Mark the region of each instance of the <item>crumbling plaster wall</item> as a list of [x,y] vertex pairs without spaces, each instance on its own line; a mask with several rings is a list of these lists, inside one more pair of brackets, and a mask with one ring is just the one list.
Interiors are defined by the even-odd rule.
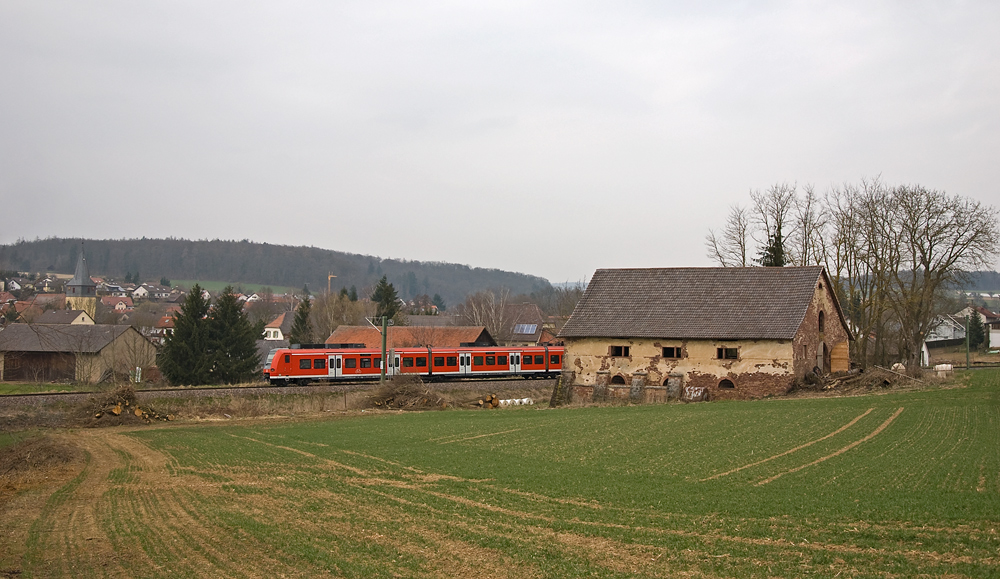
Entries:
[[[705,388],[710,399],[747,399],[786,392],[795,378],[792,341],[766,340],[671,340],[595,338],[566,339],[564,363],[564,379],[571,380],[577,394],[585,398],[592,394],[595,387],[613,397],[627,397],[632,384],[637,380],[650,387],[667,386],[672,375],[680,388]],[[719,347],[739,349],[738,360],[717,360],[717,351]],[[682,358],[663,358],[662,347],[682,347]],[[610,356],[610,346],[628,346],[630,356]],[[720,388],[719,384],[724,378],[733,381],[735,388]],[[615,376],[620,376],[624,384],[618,387],[612,384]]]

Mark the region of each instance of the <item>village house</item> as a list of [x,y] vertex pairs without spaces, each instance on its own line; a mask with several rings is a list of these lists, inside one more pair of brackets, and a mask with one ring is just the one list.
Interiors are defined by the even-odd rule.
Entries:
[[[427,346],[442,348],[456,348],[473,345],[478,346],[496,346],[496,343],[484,326],[389,326],[387,337],[387,349]],[[328,346],[333,347],[346,344],[363,346],[369,348],[381,348],[381,332],[372,326],[351,326],[341,325],[324,341]]]
[[91,325],[95,324],[94,319],[84,310],[74,310],[68,309],[66,310],[48,310],[43,312],[35,321],[35,323],[42,324],[61,324],[84,325]]
[[754,398],[786,393],[793,383],[813,371],[825,373],[849,370],[849,340],[853,339],[824,267],[795,267],[612,269],[598,270],[559,335],[565,342],[563,378],[574,396],[582,399],[616,397],[645,401]]

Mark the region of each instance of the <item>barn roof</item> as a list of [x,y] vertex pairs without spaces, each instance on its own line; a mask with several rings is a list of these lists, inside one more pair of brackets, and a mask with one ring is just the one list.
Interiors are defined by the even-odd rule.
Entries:
[[71,324],[83,315],[88,321],[93,322],[85,310],[49,310],[44,312],[35,321],[40,324]]
[[102,324],[91,325],[49,324],[11,324],[0,332],[0,351],[11,352],[58,352],[81,353],[97,353],[127,331],[132,330],[131,326]]
[[[482,326],[389,326],[387,340],[387,348],[399,348],[429,345],[444,348],[456,348],[466,344],[474,343],[478,345],[490,346],[497,345],[487,330]],[[381,348],[381,333],[372,326],[339,326],[326,340],[325,344],[362,344],[370,348]]]
[[[597,270],[572,315],[560,332],[560,337],[664,338],[719,339],[792,339],[802,322],[820,278],[829,283],[822,266],[795,267],[604,269]],[[838,305],[838,316],[843,324],[843,317]]]

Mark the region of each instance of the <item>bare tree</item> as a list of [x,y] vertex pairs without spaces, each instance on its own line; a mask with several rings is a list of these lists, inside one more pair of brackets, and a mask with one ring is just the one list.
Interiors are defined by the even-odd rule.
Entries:
[[751,233],[757,235],[753,238],[759,246],[765,247],[772,243],[775,238],[780,236],[783,231],[788,231],[787,225],[796,201],[796,185],[789,185],[785,183],[780,183],[772,186],[763,192],[759,190],[749,192],[753,205],[753,210],[751,214],[751,221],[755,227]]
[[812,185],[805,185],[803,197],[794,197],[794,206],[792,218],[793,226],[787,238],[789,264],[800,266],[815,265],[824,263],[826,250],[825,231],[827,224],[827,213],[816,193]]
[[900,186],[891,191],[889,204],[895,211],[896,219],[890,232],[899,248],[899,265],[892,270],[890,304],[900,324],[900,353],[907,361],[908,372],[917,376],[920,372],[921,346],[939,312],[935,306],[940,303],[946,285],[959,279],[963,271],[970,271],[990,264],[1000,245],[1000,232],[997,225],[997,210],[972,200],[917,186]]
[[897,261],[891,241],[884,233],[889,226],[889,215],[886,208],[887,190],[877,178],[873,180],[862,180],[859,186],[848,184],[839,189],[832,190],[825,198],[829,217],[828,246],[826,265],[855,336],[850,357],[862,367],[886,363],[889,328],[888,319],[888,274]]
[[706,243],[709,257],[723,267],[745,267],[749,265],[748,256],[748,244],[750,240],[750,217],[747,209],[739,205],[732,205],[730,209],[726,224],[718,237],[712,229],[706,237]]
[[511,329],[508,309],[510,294],[508,289],[502,287],[499,291],[488,290],[482,291],[469,295],[463,303],[458,306],[458,313],[468,325],[479,326],[484,326],[491,335],[498,343],[508,339]]
[[336,293],[324,293],[315,297],[311,313],[312,322],[318,336],[324,338],[330,335],[339,325],[363,325],[367,316],[374,315],[374,303],[362,301],[351,301],[347,295]]

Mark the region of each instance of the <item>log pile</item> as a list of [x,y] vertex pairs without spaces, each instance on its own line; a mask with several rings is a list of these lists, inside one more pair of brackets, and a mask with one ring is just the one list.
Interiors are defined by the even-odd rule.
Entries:
[[846,375],[833,378],[827,381],[823,386],[822,390],[835,390],[841,393],[848,393],[853,391],[883,389],[902,386],[912,386],[916,383],[920,383],[920,380],[895,371],[877,366],[874,366],[863,370],[859,370]]
[[368,408],[375,408],[412,410],[435,409],[443,409],[449,406],[449,401],[426,387],[419,379],[403,379],[394,380],[380,387],[373,393],[366,398]]
[[122,385],[109,392],[96,395],[90,398],[91,412],[94,419],[100,419],[106,416],[118,417],[120,422],[128,419],[139,420],[149,423],[155,420],[172,421],[175,417],[170,414],[162,414],[148,405],[144,407],[140,406],[136,398],[135,388],[131,385]]

